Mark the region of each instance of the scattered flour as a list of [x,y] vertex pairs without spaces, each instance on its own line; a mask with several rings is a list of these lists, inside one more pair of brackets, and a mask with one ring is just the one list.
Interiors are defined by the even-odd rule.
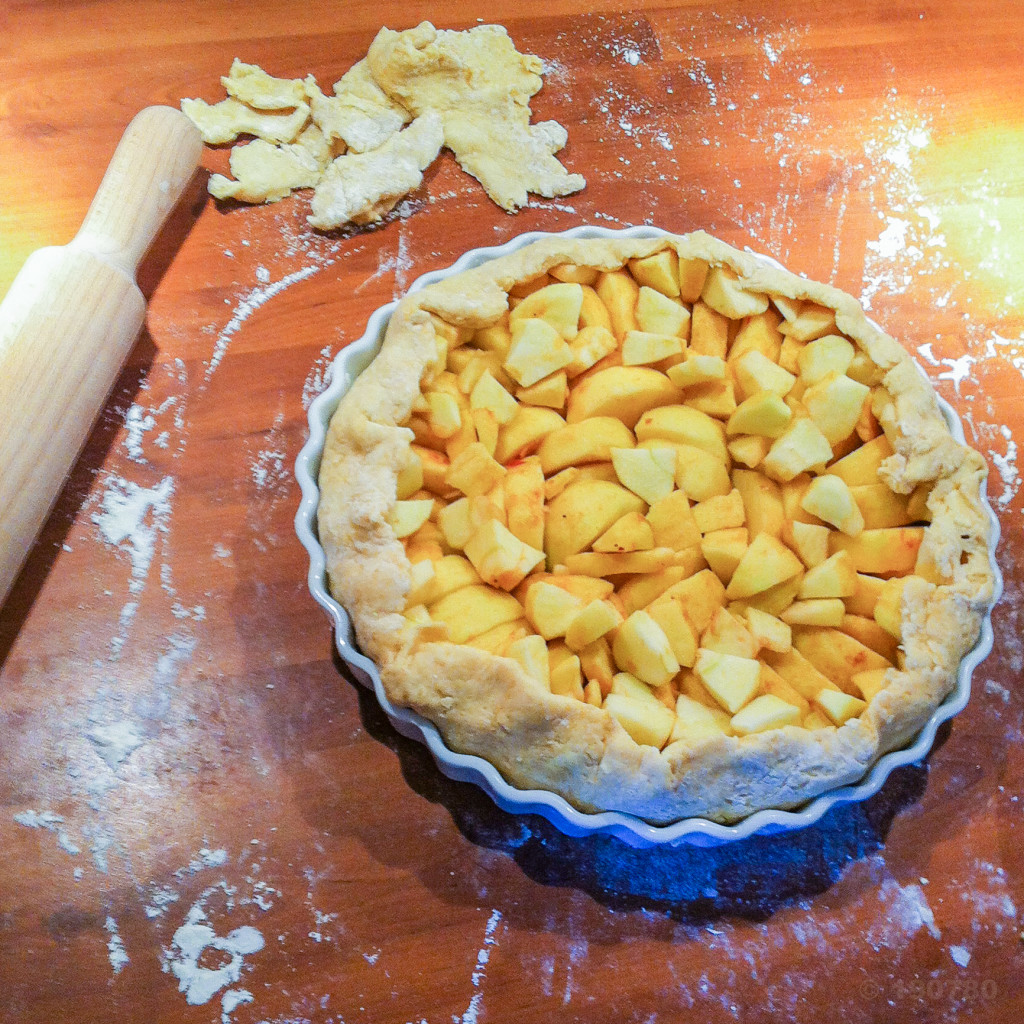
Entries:
[[[179,982],[179,991],[184,992],[189,1005],[204,1004],[220,991],[238,982],[245,964],[244,957],[259,952],[265,946],[262,934],[252,926],[244,925],[234,929],[225,936],[218,935],[210,925],[201,903],[197,902],[189,911],[183,924],[175,932],[170,948],[164,951],[163,969],[177,977]],[[222,966],[211,968],[199,965],[199,960],[207,949],[222,951],[229,959]],[[236,1008],[241,1002],[235,1002],[231,1009]]]
[[58,846],[68,854],[73,856],[82,852],[63,827],[65,818],[50,811],[43,811],[27,810],[13,814],[13,819],[16,823],[26,827],[50,831],[56,835]]
[[106,917],[105,928],[110,937],[107,944],[109,962],[116,977],[130,961],[119,932],[116,920],[111,916]]
[[133,594],[143,591],[153,557],[158,533],[167,533],[171,511],[171,500],[175,485],[174,478],[167,476],[156,487],[146,488],[113,474],[109,474],[101,501],[101,511],[92,513],[92,521],[99,529],[102,538],[111,546],[128,551],[132,565],[132,577],[129,588]]
[[334,348],[328,345],[323,348],[305,380],[302,393],[302,404],[304,409],[308,410],[314,399],[330,385],[333,375]]
[[86,734],[97,754],[115,773],[119,767],[131,754],[136,749],[146,741],[133,722],[122,721],[94,727]]
[[950,955],[954,962],[960,967],[965,968],[969,965],[971,958],[971,954],[966,947],[959,945],[954,945],[949,948]]
[[493,909],[485,929],[484,943],[478,953],[475,967],[471,977],[472,984],[478,991],[474,993],[467,1009],[461,1017],[453,1017],[454,1024],[476,1024],[483,997],[483,992],[479,990],[485,978],[487,966],[493,948],[497,943],[495,933],[503,915],[499,910]]
[[892,878],[886,878],[879,889],[878,899],[886,908],[885,922],[879,921],[870,930],[867,937],[869,942],[877,951],[883,948],[898,948],[905,944],[907,937],[915,935],[923,926],[936,939],[941,939],[941,932],[936,925],[934,915],[921,886],[916,884],[901,886]]

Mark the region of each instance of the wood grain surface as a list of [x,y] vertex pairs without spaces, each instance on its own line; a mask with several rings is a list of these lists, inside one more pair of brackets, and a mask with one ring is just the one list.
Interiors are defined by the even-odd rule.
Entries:
[[[570,131],[563,162],[589,179],[584,192],[505,215],[446,154],[427,172],[422,188],[377,228],[318,235],[306,226],[307,194],[259,209],[214,204],[198,178],[143,265],[139,281],[149,301],[148,323],[0,617],[0,1022],[426,1022],[1013,1021],[1024,1015],[1022,780],[1021,512],[1017,446],[1024,430],[1024,158],[1024,11],[1013,1],[663,3],[497,2],[283,3],[15,0],[0,7],[0,294],[33,249],[73,237],[125,125],[140,108],[196,95],[212,101],[235,55],[287,77],[311,74],[328,86],[362,56],[379,26],[505,24],[519,49],[544,58],[547,84],[533,102],[535,119],[558,118]],[[505,815],[474,787],[445,780],[422,747],[401,737],[333,655],[328,624],[306,590],[307,556],[294,536],[294,459],[306,436],[306,407],[327,379],[332,357],[361,334],[372,311],[469,248],[583,223],[708,230],[852,292],[920,362],[990,462],[989,492],[1001,522],[1005,597],[994,613],[996,650],[975,673],[972,698],[923,763],[898,771],[870,802],[837,808],[813,829],[716,849],[633,850],[612,839],[568,840],[540,819]],[[207,151],[206,170],[224,169],[226,152]]]

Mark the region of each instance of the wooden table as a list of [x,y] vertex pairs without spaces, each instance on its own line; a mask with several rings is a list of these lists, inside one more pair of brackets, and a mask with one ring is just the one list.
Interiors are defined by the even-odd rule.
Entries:
[[[1024,385],[1022,181],[1024,13],[1013,0],[827,5],[805,2],[585,4],[572,0],[429,3],[36,2],[7,3],[0,18],[0,294],[32,248],[66,242],[77,228],[123,127],[140,107],[197,95],[214,101],[233,56],[330,85],[365,52],[382,19],[398,29],[430,16],[443,28],[498,20],[549,68],[534,114],[568,126],[567,166],[588,175],[586,191],[506,215],[445,155],[400,212],[375,229],[319,237],[305,225],[306,196],[261,208],[218,208],[198,181],[142,269],[150,320],[0,619],[0,1021],[251,1022],[715,1021],[1012,1021],[1024,1014],[1021,691],[1021,495],[1017,459]],[[306,434],[306,410],[339,350],[362,334],[369,313],[468,248],[587,222],[707,230],[855,293],[921,363],[989,459],[1007,593],[994,615],[996,651],[974,674],[974,697],[922,764],[899,771],[868,804],[838,808],[814,829],[714,850],[635,851],[612,839],[568,840],[541,820],[504,815],[474,788],[443,779],[421,746],[401,738],[333,656],[328,624],[306,591],[307,558],[291,527],[298,497],[291,466]]]

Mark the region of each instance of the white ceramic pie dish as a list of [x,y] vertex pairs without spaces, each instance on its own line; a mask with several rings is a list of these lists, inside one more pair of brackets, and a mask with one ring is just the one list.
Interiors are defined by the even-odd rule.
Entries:
[[[921,760],[931,748],[938,727],[963,709],[969,698],[972,671],[992,650],[993,636],[989,614],[983,620],[979,640],[960,665],[956,686],[934,713],[909,746],[882,756],[859,782],[824,793],[797,810],[761,810],[730,826],[699,818],[689,818],[657,826],[623,812],[584,813],[574,808],[561,796],[542,790],[522,790],[508,784],[494,767],[482,757],[454,752],[446,746],[436,726],[411,710],[394,705],[386,695],[376,665],[358,650],[348,613],[328,592],[325,554],[317,536],[316,517],[319,495],[317,480],[327,426],[342,396],[379,351],[390,316],[397,303],[393,302],[372,313],[363,336],[340,352],[332,367],[330,386],[309,406],[310,437],[296,460],[296,475],[303,495],[296,517],[296,532],[310,555],[309,590],[331,620],[338,652],[362,682],[373,687],[377,700],[398,732],[425,743],[442,772],[450,778],[479,785],[507,812],[540,814],[568,835],[612,834],[634,847],[684,843],[709,847],[759,834],[769,834],[803,828],[815,822],[837,803],[861,801],[877,793],[894,768]],[[422,275],[409,287],[412,292],[544,238],[550,234],[530,231],[500,246],[469,250],[451,267]],[[577,238],[651,238],[667,234],[653,227],[636,227],[619,231],[586,225],[561,234]],[[999,535],[999,523],[985,499],[992,530],[990,555],[997,601],[1003,584],[993,555]],[[952,407],[940,398],[939,406],[954,438],[964,443],[963,427]],[[758,256],[778,267],[769,257]]]

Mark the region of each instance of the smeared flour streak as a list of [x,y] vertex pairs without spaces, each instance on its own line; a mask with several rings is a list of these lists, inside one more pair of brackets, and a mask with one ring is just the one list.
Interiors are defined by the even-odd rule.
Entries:
[[231,319],[218,335],[210,361],[205,374],[205,378],[208,382],[223,359],[234,336],[250,316],[270,300],[290,286],[311,276],[322,269],[321,265],[313,264],[287,275],[276,282],[263,284],[244,295],[234,309]]
[[[472,985],[479,990],[486,976],[486,970],[490,957],[492,948],[497,944],[495,932],[502,919],[502,913],[495,908],[491,914],[485,929],[484,943],[478,953],[475,968],[471,977]],[[483,997],[483,991],[478,991],[473,994],[468,1008],[460,1018],[452,1018],[457,1024],[476,1024]]]

